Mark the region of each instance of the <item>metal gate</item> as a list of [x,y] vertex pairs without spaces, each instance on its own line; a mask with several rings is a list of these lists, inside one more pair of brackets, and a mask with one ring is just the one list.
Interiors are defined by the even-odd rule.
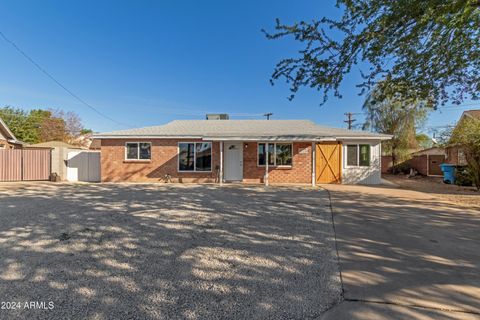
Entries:
[[0,181],[24,181],[49,180],[51,171],[51,149],[6,149],[4,150],[0,150]]

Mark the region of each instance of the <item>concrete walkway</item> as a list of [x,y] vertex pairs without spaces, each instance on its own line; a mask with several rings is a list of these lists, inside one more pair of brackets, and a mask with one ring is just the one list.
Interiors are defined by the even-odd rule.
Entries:
[[341,186],[325,186],[331,193],[345,300],[327,312],[321,319],[480,319],[480,212],[455,206],[429,194],[389,187]]

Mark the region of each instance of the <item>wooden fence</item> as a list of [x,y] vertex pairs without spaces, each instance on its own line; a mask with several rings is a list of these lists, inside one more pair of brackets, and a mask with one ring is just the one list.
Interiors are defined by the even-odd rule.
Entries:
[[24,181],[45,180],[49,180],[51,171],[51,149],[6,149],[4,150],[0,150],[0,181]]

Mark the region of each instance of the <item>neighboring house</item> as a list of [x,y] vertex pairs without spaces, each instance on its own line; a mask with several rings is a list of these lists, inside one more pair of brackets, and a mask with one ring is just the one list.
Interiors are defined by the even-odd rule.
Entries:
[[410,166],[416,170],[421,174],[427,176],[440,176],[443,174],[440,165],[445,162],[445,148],[437,147],[430,148],[418,151],[411,154],[412,157],[409,161]]
[[15,136],[7,126],[4,121],[0,118],[0,149],[15,149],[22,148],[22,144],[23,144],[21,141],[17,140]]
[[101,145],[100,144],[100,140],[98,139],[92,139],[90,144],[89,147],[90,150],[100,150]]
[[[451,146],[446,147],[446,162],[451,164],[458,165],[467,165],[467,162],[465,153],[461,146],[453,145],[449,145]],[[459,120],[456,125],[457,128],[465,119],[470,118],[480,119],[480,110],[468,110],[463,112]]]
[[51,149],[51,173],[57,173],[61,180],[67,180],[67,166],[66,161],[68,158],[68,153],[72,151],[76,151],[81,150],[81,148],[61,141],[51,141],[25,146],[25,149]]
[[101,180],[105,182],[112,181],[163,181],[186,182],[233,182],[276,184],[355,183],[376,184],[381,183],[380,160],[382,140],[388,140],[392,136],[380,134],[319,126],[310,121],[304,120],[181,120],[171,122],[165,125],[97,134],[93,137],[101,142]]
[[89,147],[91,146],[93,140],[92,138],[92,134],[90,133],[86,133],[88,134],[82,134],[74,138],[70,141],[69,140],[70,143],[80,147],[83,149],[94,149]]

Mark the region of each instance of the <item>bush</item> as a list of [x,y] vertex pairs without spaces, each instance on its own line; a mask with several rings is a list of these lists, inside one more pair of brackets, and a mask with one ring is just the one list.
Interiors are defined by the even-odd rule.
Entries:
[[394,172],[396,174],[401,174],[399,173],[405,174],[409,174],[410,172],[411,166],[409,162],[410,161],[404,161],[394,166],[392,172]]
[[457,169],[455,175],[455,184],[461,186],[471,186],[473,185],[472,174],[469,170],[468,167],[462,167],[457,167]]

